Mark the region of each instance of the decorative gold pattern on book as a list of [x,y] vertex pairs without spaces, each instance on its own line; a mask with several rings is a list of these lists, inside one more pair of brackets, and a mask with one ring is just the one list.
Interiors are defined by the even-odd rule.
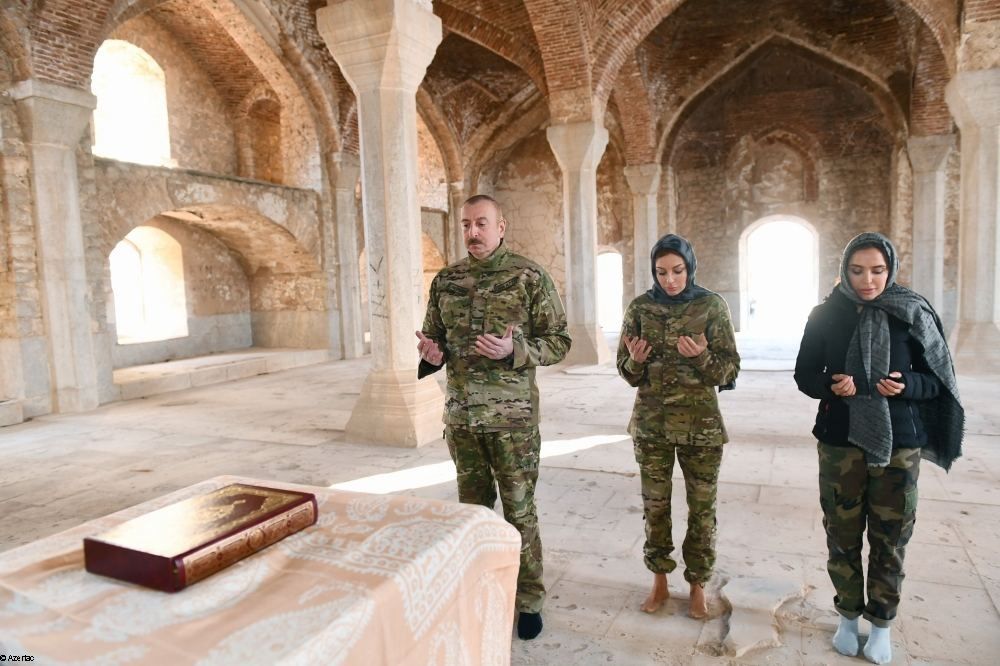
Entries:
[[195,548],[224,534],[259,521],[262,516],[301,500],[302,494],[242,484],[231,484],[215,491],[176,503],[127,522],[95,538],[103,541],[167,557],[172,557]]
[[279,540],[288,535],[301,530],[313,523],[315,519],[314,506],[312,502],[308,502],[290,511],[274,517],[248,530],[234,535],[183,559],[186,586],[192,584]]

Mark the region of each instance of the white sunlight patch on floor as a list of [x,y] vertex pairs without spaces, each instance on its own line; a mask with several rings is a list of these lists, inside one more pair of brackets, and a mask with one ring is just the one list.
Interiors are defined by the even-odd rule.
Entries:
[[[456,477],[454,463],[450,461],[425,465],[397,471],[373,475],[331,485],[331,489],[378,494],[385,494],[426,487],[454,481]],[[543,440],[541,448],[541,458],[564,455],[598,446],[629,440],[627,435],[621,435],[598,435],[559,440]]]

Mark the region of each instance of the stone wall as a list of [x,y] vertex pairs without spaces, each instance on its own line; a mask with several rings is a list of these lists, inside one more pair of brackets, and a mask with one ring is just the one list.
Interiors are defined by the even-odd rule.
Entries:
[[959,313],[959,286],[960,264],[959,259],[960,205],[961,183],[960,179],[961,165],[961,150],[957,144],[955,149],[950,152],[947,159],[945,174],[945,241],[943,281],[944,285],[942,310],[939,314],[945,327],[946,332],[950,332],[955,326]]
[[188,336],[180,338],[124,345],[114,342],[112,350],[113,367],[117,368],[189,357],[248,347],[253,344],[250,313],[250,286],[246,274],[232,250],[210,233],[165,217],[156,217],[146,224],[164,231],[181,245],[187,314]]
[[112,34],[112,38],[126,41],[146,51],[164,70],[168,111],[171,155],[179,167],[229,175],[237,175],[237,160],[234,134],[229,109],[211,81],[183,44],[151,18],[141,16],[124,24]]
[[[0,377],[0,403],[8,401],[15,414],[4,420],[11,423],[20,421],[24,417],[47,413],[51,408],[48,356],[39,288],[30,178],[30,166],[14,103],[9,96],[3,94],[0,98]],[[5,68],[9,63],[0,63],[0,88],[9,85],[11,73]],[[12,409],[1,409],[0,414],[8,413]]]
[[[739,187],[726,180],[726,171],[721,167],[680,170],[678,174],[678,233],[693,242],[699,260],[698,277],[700,284],[724,294],[736,318],[741,309],[739,269],[740,237],[748,226],[767,215],[784,214],[803,218],[812,224],[819,236],[819,300],[830,291],[838,275],[841,251],[849,239],[862,231],[874,230],[890,234],[889,206],[890,192],[888,156],[869,156],[820,161],[817,165],[819,184],[818,199],[812,202],[790,200],[779,204],[773,201],[742,201],[743,205],[726,209],[740,197],[732,191]],[[787,187],[786,193],[794,193],[795,187]]]
[[417,113],[418,145],[418,177],[417,181],[418,195],[418,202],[421,207],[447,212],[449,208],[447,178],[442,154],[437,144],[420,115]]
[[[329,344],[329,317],[322,265],[319,196],[316,192],[179,170],[126,164],[110,160],[96,160],[96,196],[101,233],[99,274],[108,275],[107,263],[110,250],[135,226],[152,223],[172,225],[169,230],[194,264],[185,259],[185,278],[194,280],[189,307],[191,341],[164,343],[146,343],[143,350],[128,354],[116,348],[114,367],[139,359],[170,358],[253,345],[271,347],[326,348]],[[110,301],[110,281],[103,282]]]
[[560,294],[565,298],[565,254],[562,206],[561,171],[551,150],[544,131],[540,130],[531,134],[516,145],[501,165],[492,184],[494,196],[501,205],[508,221],[506,240],[513,251],[523,254],[546,268],[552,277]]
[[[598,253],[613,250],[622,255],[623,287],[623,308],[631,299],[634,272],[633,268],[634,262],[632,237],[634,233],[631,193],[624,175],[625,162],[621,151],[613,141],[607,147],[598,167],[597,182]],[[597,288],[599,296],[603,288],[599,278]]]

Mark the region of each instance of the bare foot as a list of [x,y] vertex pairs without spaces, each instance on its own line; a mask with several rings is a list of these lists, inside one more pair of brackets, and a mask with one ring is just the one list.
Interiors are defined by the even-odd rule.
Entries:
[[690,606],[688,615],[695,619],[702,619],[706,618],[708,614],[707,603],[703,585],[696,583],[691,583],[690,588]]
[[669,592],[666,575],[664,574],[654,574],[654,581],[652,589],[649,595],[640,608],[643,612],[650,613],[656,612],[669,597]]

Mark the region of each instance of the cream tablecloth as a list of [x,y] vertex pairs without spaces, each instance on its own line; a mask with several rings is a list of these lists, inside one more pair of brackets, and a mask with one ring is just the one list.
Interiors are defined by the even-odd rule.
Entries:
[[[0,555],[0,654],[32,655],[35,663],[150,664],[456,665],[508,664],[520,541],[518,533],[494,513],[482,507],[409,497],[364,494],[227,476],[218,477]],[[163,593],[87,573],[83,567],[82,540],[147,511],[236,481],[315,492],[319,505],[318,523],[176,594]]]

